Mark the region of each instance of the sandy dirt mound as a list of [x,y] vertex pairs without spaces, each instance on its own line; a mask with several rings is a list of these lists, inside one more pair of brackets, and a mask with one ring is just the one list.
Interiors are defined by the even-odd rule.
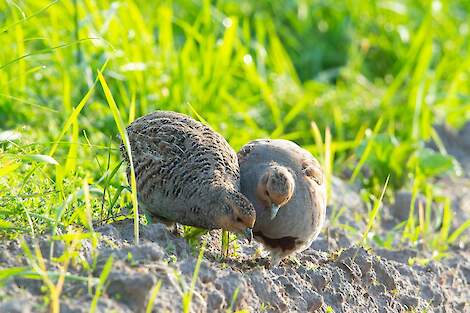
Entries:
[[[443,312],[464,312],[470,310],[470,266],[468,255],[458,254],[442,263],[432,262],[425,266],[408,266],[408,258],[416,255],[412,250],[394,251],[383,250],[369,251],[352,246],[344,249],[328,251],[328,245],[338,245],[335,238],[326,239],[320,238],[312,247],[301,254],[294,261],[288,260],[279,267],[272,269],[265,269],[266,259],[249,255],[259,248],[258,244],[247,245],[241,241],[238,255],[221,262],[219,255],[218,233],[206,235],[209,247],[202,262],[192,301],[192,312],[220,312],[230,309],[234,310],[247,309],[251,312],[305,312],[312,311],[327,312],[332,309],[336,312],[399,312],[409,310]],[[153,306],[153,312],[182,312],[183,294],[189,290],[197,258],[191,248],[184,239],[175,237],[161,224],[143,226],[141,230],[142,244],[137,247],[132,245],[132,222],[123,221],[98,228],[103,237],[100,245],[95,269],[89,272],[77,265],[70,272],[77,275],[99,277],[105,262],[111,254],[114,258],[114,266],[107,280],[106,289],[97,306],[99,312],[141,312],[145,310],[151,290],[157,281],[162,280],[162,286]],[[0,312],[39,312],[48,310],[42,299],[44,289],[39,281],[18,277],[9,280],[0,292]],[[88,290],[85,282],[70,280],[66,283],[62,300],[62,312],[88,312],[94,292]],[[27,265],[17,240],[3,244],[0,254],[0,263],[2,268]],[[85,246],[82,250],[82,257],[92,263],[91,248]],[[46,256],[51,246],[46,239],[40,241],[40,248]],[[63,249],[61,242],[55,242],[55,254],[60,255]]]

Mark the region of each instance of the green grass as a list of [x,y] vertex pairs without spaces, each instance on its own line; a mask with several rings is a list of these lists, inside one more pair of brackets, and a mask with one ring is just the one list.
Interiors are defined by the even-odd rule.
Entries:
[[161,287],[163,281],[159,280],[152,289],[149,298],[149,300],[146,307],[146,313],[151,313],[152,311],[153,305],[156,298]]
[[199,273],[199,271],[202,260],[206,246],[206,242],[204,240],[201,246],[196,263],[191,282],[189,289],[185,290],[184,291],[182,298],[182,302],[183,310],[184,313],[189,313],[191,309],[192,298],[193,296]]
[[[467,233],[470,221],[462,221],[458,230],[450,229],[453,216],[451,202],[433,186],[434,177],[459,171],[455,161],[446,152],[432,124],[444,122],[457,129],[470,119],[470,88],[467,83],[470,63],[469,21],[470,3],[463,0],[437,1],[356,1],[304,0],[279,2],[263,1],[158,1],[126,0],[115,2],[107,0],[59,1],[4,1],[0,3],[0,106],[0,237],[8,237],[67,234],[71,226],[84,232],[93,232],[93,226],[123,212],[122,208],[132,209],[128,217],[134,219],[136,243],[139,237],[135,178],[129,190],[118,149],[125,125],[141,115],[160,109],[180,111],[203,121],[222,134],[236,150],[251,139],[270,137],[294,140],[318,157],[325,169],[329,194],[332,176],[350,172],[350,182],[359,185],[370,206],[369,214],[359,217],[366,221],[367,229],[346,229],[358,234],[378,236],[373,230],[381,219],[377,194],[385,203],[391,200],[395,191],[402,188],[427,197],[441,209],[441,228],[436,229],[431,207],[420,208],[389,237],[375,238],[374,243],[390,247],[392,236],[398,236],[403,244],[415,245],[424,240],[427,248],[441,255]],[[56,297],[61,290],[42,267],[39,256],[32,255],[37,273]],[[437,142],[439,152],[428,149],[424,143],[431,139]],[[185,234],[193,240],[201,231],[185,229]],[[348,211],[334,207],[335,219]],[[229,236],[223,247],[228,252]]]
[[96,288],[95,294],[93,297],[92,303],[90,309],[90,313],[94,313],[96,310],[97,305],[100,297],[103,292],[107,278],[108,277],[112,267],[113,261],[113,259],[112,254],[107,260],[100,275],[98,284]]

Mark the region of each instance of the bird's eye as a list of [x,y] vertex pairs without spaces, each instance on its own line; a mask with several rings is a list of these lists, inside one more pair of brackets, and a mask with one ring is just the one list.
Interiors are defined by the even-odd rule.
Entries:
[[267,189],[265,192],[265,193],[268,198],[270,195]]
[[237,222],[242,223],[242,219],[239,217],[237,217]]

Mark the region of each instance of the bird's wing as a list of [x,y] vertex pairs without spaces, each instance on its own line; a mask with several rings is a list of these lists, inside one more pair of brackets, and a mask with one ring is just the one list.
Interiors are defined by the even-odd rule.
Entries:
[[307,158],[302,160],[301,164],[303,173],[305,174],[305,176],[311,179],[316,183],[321,186],[324,182],[324,174],[320,166],[316,160],[311,158]]
[[[127,130],[130,143],[136,178],[139,197],[145,201],[151,198],[155,190],[159,190],[166,198],[172,198],[178,190],[175,186],[179,177],[177,173],[181,159],[184,159],[187,155],[187,150],[191,148],[185,145],[187,131],[185,130],[186,125],[176,120],[163,117],[158,119],[140,119],[129,126]],[[129,161],[125,153],[123,153],[124,158]],[[129,178],[129,166],[127,172]]]
[[272,141],[269,139],[257,139],[252,141],[251,141],[243,146],[238,152],[237,155],[239,164],[240,163],[246,161],[249,157],[250,155],[255,149],[263,151],[266,146],[266,144],[270,143]]
[[254,146],[254,145],[250,143],[245,145],[238,151],[237,156],[239,164],[240,163],[245,161],[252,150],[253,150]]

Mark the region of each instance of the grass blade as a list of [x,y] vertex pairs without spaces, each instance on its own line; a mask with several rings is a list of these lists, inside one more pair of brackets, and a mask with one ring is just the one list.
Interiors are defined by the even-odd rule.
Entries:
[[370,135],[370,137],[365,149],[359,161],[357,166],[355,168],[349,182],[351,183],[355,180],[361,169],[367,160],[372,150],[374,141],[373,140],[374,136],[377,134],[381,127],[383,120],[381,117],[377,122],[374,128],[374,129]]
[[449,244],[453,244],[462,234],[465,230],[470,229],[470,220],[468,220],[462,224],[449,236],[448,241]]
[[183,312],[185,313],[189,313],[190,311],[192,298],[194,290],[197,280],[200,267],[205,249],[206,243],[204,240],[200,249],[199,253],[194,272],[192,277],[190,289],[183,294]]
[[162,282],[160,279],[152,289],[150,295],[149,300],[147,304],[146,311],[146,313],[151,313],[152,311],[153,305],[156,298],[161,287],[162,283]]
[[120,113],[105,79],[101,72],[102,71],[98,71],[98,77],[106,97],[109,106],[113,115],[113,117],[126,150],[128,156],[131,173],[131,188],[132,192],[131,196],[133,205],[134,215],[134,242],[137,246],[139,243],[139,215],[138,210],[137,191],[135,173],[132,156],[130,143],[124,123],[121,117]]
[[95,295],[94,295],[90,309],[90,313],[94,313],[96,311],[96,307],[99,299],[104,289],[105,283],[107,279],[112,268],[113,260],[112,254],[107,260],[100,275],[98,285],[97,284]]
[[[60,135],[57,137],[49,153],[49,156],[53,156],[56,151],[59,144],[59,143],[72,124],[77,118],[81,111],[84,107],[90,98],[93,92],[97,82],[98,78],[94,81],[94,83],[93,84],[82,99],[77,106],[72,112],[66,122],[62,128]],[[107,60],[99,71],[103,71],[106,68],[107,64]]]
[[383,198],[389,182],[390,175],[387,176],[387,177],[381,193],[380,197],[374,201],[374,204],[372,209],[369,215],[369,220],[365,230],[363,234],[362,242],[363,246],[366,243],[368,235],[374,224],[377,215],[381,206]]

